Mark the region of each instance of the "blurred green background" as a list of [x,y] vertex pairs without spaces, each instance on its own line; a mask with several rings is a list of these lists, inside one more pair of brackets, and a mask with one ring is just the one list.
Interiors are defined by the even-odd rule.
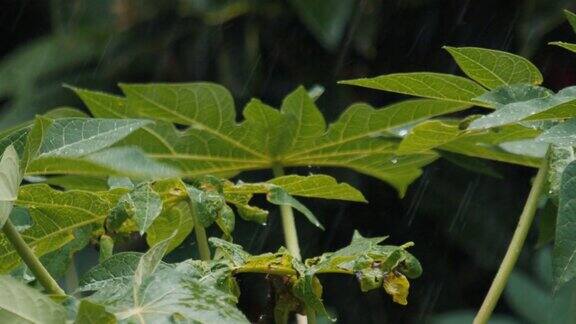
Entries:
[[[284,95],[301,83],[309,88],[319,86],[326,90],[317,103],[329,120],[334,120],[347,105],[360,100],[379,106],[399,100],[402,96],[336,85],[337,80],[390,73],[425,70],[450,73],[460,73],[441,45],[478,46],[515,52],[530,58],[543,71],[548,88],[557,89],[576,83],[576,59],[566,52],[546,45],[550,40],[575,40],[563,18],[562,9],[576,9],[574,1],[560,0],[451,0],[163,0],[57,0],[49,1],[1,0],[0,5],[0,130],[57,106],[82,106],[63,83],[118,93],[117,82],[168,82],[213,81],[225,85],[236,97],[238,112],[251,96],[277,106]],[[383,292],[362,293],[352,277],[324,277],[326,303],[340,323],[468,323],[482,300],[507,245],[526,196],[533,170],[491,162],[484,162],[471,171],[443,159],[427,167],[422,177],[413,185],[404,199],[399,199],[393,189],[375,179],[336,169],[293,169],[298,173],[329,173],[360,188],[371,203],[367,205],[306,201],[327,227],[324,233],[304,221],[298,224],[305,258],[347,245],[355,228],[365,236],[390,235],[389,242],[396,244],[411,240],[417,244],[412,251],[423,262],[425,274],[413,282],[408,307],[393,304]],[[574,285],[553,294],[550,290],[550,242],[539,242],[535,226],[502,302],[498,305],[493,323],[576,323],[576,290]],[[273,212],[266,227],[240,222],[234,238],[255,253],[276,250],[281,244],[279,215]],[[252,320],[265,322],[267,283],[261,276],[240,277],[243,290],[240,306]],[[174,260],[192,257],[192,239],[168,257]],[[93,262],[89,250],[75,258],[80,272]],[[264,172],[241,175],[246,181],[271,177]]]

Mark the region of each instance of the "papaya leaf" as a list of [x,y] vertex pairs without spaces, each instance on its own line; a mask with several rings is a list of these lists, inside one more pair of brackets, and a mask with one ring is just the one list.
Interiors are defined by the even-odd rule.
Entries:
[[[395,157],[398,139],[389,132],[395,128],[431,117],[462,110],[472,105],[468,102],[431,100],[410,100],[377,110],[365,104],[351,105],[337,121],[327,127],[326,121],[305,89],[300,87],[286,97],[279,111],[255,99],[249,102],[243,112],[244,121],[237,124],[233,100],[228,91],[220,86],[207,83],[180,84],[121,85],[126,97],[120,97],[74,88],[94,116],[101,118],[117,118],[150,119],[156,122],[152,125],[145,125],[116,145],[136,145],[142,148],[149,157],[168,163],[180,169],[184,175],[191,177],[208,174],[229,177],[244,171],[258,169],[268,169],[278,164],[284,167],[309,165],[350,168],[386,181],[395,187],[402,195],[409,184],[421,174],[420,168],[436,159],[437,155],[432,152]],[[467,86],[474,89],[465,98],[470,99],[486,91],[471,81],[463,79]],[[177,130],[173,124],[186,126],[185,130]]]
[[412,154],[424,152],[435,148],[451,141],[457,138],[461,132],[457,123],[451,122],[447,122],[436,120],[431,120],[422,122],[412,128],[399,145],[397,153],[400,155]]
[[[225,182],[223,190],[226,200],[237,207],[241,216],[251,211],[256,213],[260,210],[248,205],[254,194],[266,194],[267,201],[279,205],[288,205],[300,211],[311,223],[320,228],[324,228],[313,214],[313,213],[291,195],[329,199],[337,199],[362,202],[366,200],[359,191],[347,184],[342,183],[338,183],[331,177],[324,175],[313,175],[307,176],[289,175],[276,178],[264,183],[253,183],[249,184],[245,183],[232,184],[231,182]],[[256,221],[265,220],[266,213],[262,213],[262,217],[256,217]]]
[[[203,323],[249,323],[244,315],[235,307],[236,297],[191,277],[189,271],[183,271],[172,266],[162,266],[161,261],[158,268],[148,266],[159,262],[160,248],[151,255],[150,259],[136,260],[137,266],[131,261],[130,271],[125,271],[126,265],[119,264],[118,254],[106,260],[105,263],[115,261],[114,271],[106,271],[98,266],[91,271],[105,276],[106,280],[118,280],[123,285],[113,284],[105,284],[95,293],[88,298],[89,301],[104,306],[107,312],[113,313],[120,323],[130,323],[136,321],[140,323],[154,323],[176,321]],[[147,268],[142,274],[146,273],[146,276],[138,276],[139,269]],[[115,276],[119,273],[120,277]]]
[[138,264],[134,272],[134,284],[137,288],[142,284],[145,279],[153,274],[160,265],[173,235],[164,240],[159,242],[153,246],[139,259]]
[[127,217],[130,217],[136,224],[141,235],[145,233],[152,224],[155,219],[162,213],[162,201],[160,195],[154,191],[150,184],[146,182],[138,186],[133,190],[128,192],[121,197],[118,202],[118,208],[122,208]]
[[520,155],[508,152],[501,148],[500,145],[507,142],[532,139],[538,136],[540,132],[532,128],[514,124],[489,130],[469,132],[464,132],[457,138],[447,143],[440,146],[439,149],[468,156],[493,160],[521,165],[532,167],[539,167],[541,159],[535,157]]
[[[121,252],[111,256],[95,267],[87,271],[80,279],[78,291],[97,291],[106,288],[116,287],[118,291],[132,287],[132,281],[137,268],[139,261],[143,254],[135,252]],[[157,268],[159,270],[170,267],[168,264],[160,263]]]
[[[38,257],[58,249],[74,238],[74,230],[89,225],[101,225],[108,214],[114,203],[110,200],[118,199],[113,194],[103,193],[96,193],[76,190],[64,192],[57,191],[44,184],[21,186],[16,204],[20,206],[28,208],[32,221],[32,226],[21,233],[26,242],[33,250]],[[19,264],[20,260],[16,252],[2,234],[0,238],[0,272],[7,272]]]
[[362,194],[362,193],[353,187],[345,183],[337,183],[335,179],[326,175],[312,175],[306,176],[290,175],[275,178],[266,182],[278,186],[284,189],[287,193],[294,196],[342,200],[360,202],[367,202]]
[[535,99],[543,99],[555,95],[552,91],[546,88],[529,84],[513,84],[511,85],[505,85],[497,87],[488,92],[478,97],[474,98],[475,101],[482,102],[492,106],[497,109],[507,104]]
[[21,180],[18,155],[12,144],[5,149],[0,162],[0,230],[4,225],[4,224],[8,219],[18,195],[18,191]]
[[5,323],[23,323],[46,324],[60,324],[66,322],[66,312],[65,308],[53,301],[47,296],[8,276],[0,275],[0,303],[0,322]]
[[538,141],[553,144],[557,146],[576,146],[576,117],[567,121],[552,127],[544,131],[537,139]]
[[558,46],[568,50],[574,53],[576,53],[576,44],[572,43],[562,42],[551,42],[548,44]]
[[[96,175],[127,175],[135,177],[152,178],[173,176],[179,173],[173,168],[159,163],[146,156],[140,149],[133,147],[109,147],[140,127],[150,122],[141,120],[128,120],[86,119],[71,118],[54,120],[46,117],[37,117],[35,123],[28,136],[21,165],[25,175],[57,174]],[[75,130],[80,128],[81,132],[77,135]]]
[[473,101],[474,98],[479,96],[486,92],[484,88],[475,82],[465,78],[453,75],[447,74],[428,72],[413,72],[409,73],[401,73],[391,74],[370,78],[365,78],[341,81],[339,83],[398,93],[427,98],[435,99],[448,102],[463,104],[465,108],[478,104]]
[[168,209],[165,208],[162,213],[158,216],[147,230],[146,233],[146,240],[149,246],[153,246],[170,237],[173,233],[175,229],[177,231],[172,238],[167,250],[168,253],[180,245],[191,232],[193,229],[194,223],[187,203],[182,202],[177,205]]
[[79,306],[77,315],[74,323],[79,324],[113,324],[118,323],[114,315],[106,311],[104,307],[100,305],[91,302],[87,300],[82,300]]
[[487,88],[492,89],[502,85],[508,85],[521,83],[525,83],[537,85],[542,83],[543,79],[542,74],[531,62],[524,58],[513,54],[501,51],[474,47],[451,47],[445,46],[444,48],[448,51],[465,74],[469,77]]
[[115,119],[81,118],[68,118],[46,121],[50,125],[46,129],[43,135],[42,142],[38,149],[35,158],[40,158],[50,156],[58,156],[77,157],[92,153],[104,148],[108,147],[117,142],[139,128],[152,122],[145,120]]
[[553,253],[553,271],[555,286],[555,291],[576,276],[576,258],[573,257],[576,255],[576,242],[573,238],[573,234],[576,229],[576,199],[573,198],[576,196],[575,182],[576,176],[576,163],[572,162],[567,165],[562,174],[559,196],[559,207],[557,219],[555,242]]
[[561,119],[574,116],[574,109],[576,106],[576,88],[570,87],[562,90],[556,94],[542,98],[538,98],[525,101],[515,102],[504,105],[492,113],[472,121],[468,129],[474,130],[483,129],[505,125],[523,121],[533,121],[553,119]]

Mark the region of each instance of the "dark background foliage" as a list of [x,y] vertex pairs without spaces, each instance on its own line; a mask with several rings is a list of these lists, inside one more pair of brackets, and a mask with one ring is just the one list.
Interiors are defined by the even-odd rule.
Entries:
[[[236,97],[239,112],[249,97],[258,97],[270,104],[279,105],[283,96],[300,84],[309,88],[320,86],[326,89],[318,104],[329,120],[334,120],[345,107],[355,101],[366,101],[378,107],[399,100],[400,96],[336,85],[337,80],[397,72],[426,70],[450,73],[460,73],[441,45],[478,46],[514,52],[530,58],[543,71],[548,88],[557,89],[576,83],[574,57],[559,49],[545,46],[551,40],[570,40],[574,37],[562,16],[562,8],[575,9],[569,0],[474,1],[470,0],[178,0],[158,1],[134,0],[2,0],[0,6],[0,128],[5,128],[56,106],[81,106],[69,91],[61,87],[63,83],[116,92],[118,82],[166,82],[213,81],[225,85]],[[533,170],[490,162],[466,170],[443,159],[429,166],[403,199],[384,183],[349,171],[311,168],[290,171],[301,173],[329,173],[362,189],[371,204],[367,205],[306,201],[326,225],[326,231],[321,232],[306,222],[299,221],[300,239],[305,257],[336,249],[348,243],[355,228],[365,236],[390,235],[389,242],[396,244],[411,240],[417,244],[411,251],[423,262],[425,274],[413,283],[408,307],[393,304],[383,292],[362,293],[353,279],[336,276],[324,278],[326,303],[341,323],[458,323],[466,320],[466,312],[479,306],[506,248],[527,193]],[[545,245],[536,247],[537,237],[535,229],[519,262],[522,280],[514,280],[496,311],[506,323],[536,321],[520,298],[540,298],[549,294],[538,274],[547,265],[533,267],[533,259],[545,260],[548,252]],[[241,222],[235,232],[236,239],[254,253],[275,250],[282,244],[279,216],[273,212],[266,227]],[[243,290],[240,307],[255,321],[268,311],[265,306],[267,283],[260,277],[240,277]],[[174,260],[191,257],[191,240],[169,257]],[[87,253],[76,258],[80,270],[92,261]],[[242,175],[246,180],[263,179],[271,174],[255,173]]]

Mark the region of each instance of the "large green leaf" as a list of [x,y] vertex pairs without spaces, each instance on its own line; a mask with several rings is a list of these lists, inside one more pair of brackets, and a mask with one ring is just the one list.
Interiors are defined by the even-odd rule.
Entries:
[[21,180],[18,154],[12,145],[10,145],[5,149],[0,161],[0,229],[3,227],[11,212],[15,201],[16,201]]
[[339,83],[364,87],[379,90],[401,93],[415,96],[435,99],[443,101],[460,103],[470,106],[478,104],[471,100],[483,94],[486,90],[475,82],[465,78],[448,74],[435,73],[429,72],[412,72],[410,73],[403,73],[391,74],[370,78],[364,78],[353,80],[340,81]]
[[447,122],[436,120],[431,120],[422,122],[412,128],[399,145],[398,152],[399,155],[414,154],[424,152],[442,145],[455,139],[460,135],[461,131],[457,123],[451,122]]
[[135,260],[132,253],[129,261],[125,259],[126,253],[121,259],[120,254],[112,256],[103,263],[90,271],[81,283],[88,282],[81,289],[88,290],[97,289],[96,293],[89,297],[89,301],[104,306],[107,311],[114,314],[120,323],[167,323],[175,320],[178,321],[200,323],[244,323],[248,322],[242,313],[235,307],[236,297],[220,290],[211,285],[199,281],[188,273],[164,264],[158,260],[167,245],[161,243],[149,253]]
[[563,170],[559,195],[559,206],[556,229],[555,243],[553,253],[553,268],[554,280],[557,288],[576,277],[576,240],[574,240],[574,234],[576,230],[576,163],[572,162]]
[[100,119],[76,118],[54,119],[43,117],[38,117],[28,136],[22,164],[26,175],[57,174],[98,175],[109,175],[119,174],[147,178],[152,178],[177,175],[177,171],[173,168],[159,163],[145,156],[140,149],[133,147],[108,147],[149,122],[144,120],[116,119]]
[[34,158],[40,158],[50,156],[58,156],[77,157],[92,153],[112,145],[144,125],[152,122],[145,120],[117,119],[81,118],[67,118],[63,119],[50,120],[44,121],[48,124],[43,133],[42,142],[38,149]]
[[507,85],[520,83],[541,84],[543,80],[541,73],[531,62],[524,58],[513,54],[501,51],[481,48],[469,47],[443,47],[449,52],[466,75],[486,87],[491,89],[503,85]]
[[[79,283],[79,291],[97,291],[105,288],[110,289],[115,287],[117,292],[132,286],[133,278],[139,263],[139,261],[143,254],[134,252],[123,252],[112,255],[97,266],[91,269],[82,276]],[[161,263],[158,267],[159,269],[168,268],[167,264]]]
[[47,296],[27,286],[8,276],[1,275],[0,278],[0,323],[21,324],[61,324],[66,322],[66,310],[60,305],[53,301]]
[[[347,109],[335,123],[327,127],[325,120],[312,99],[303,88],[299,88],[285,98],[280,111],[268,106],[257,100],[250,101],[243,111],[244,122],[237,124],[232,98],[227,90],[217,85],[205,83],[178,84],[122,85],[126,98],[78,89],[74,89],[97,118],[146,118],[155,120],[154,125],[146,125],[123,140],[119,145],[136,145],[142,148],[148,156],[176,166],[188,177],[208,174],[230,176],[248,170],[272,168],[275,164],[286,167],[312,165],[317,166],[346,167],[387,181],[403,193],[411,182],[421,174],[420,168],[436,159],[437,155],[431,152],[395,157],[398,139],[389,132],[395,128],[431,117],[461,110],[468,107],[470,103],[433,100],[411,100],[376,110],[365,104],[354,105]],[[466,98],[473,98],[485,91],[470,81],[476,90]],[[174,129],[174,124],[188,126],[184,131]]]
[[553,144],[559,146],[576,146],[576,117],[567,121],[552,127],[544,131],[538,138],[538,140],[544,142]]
[[570,87],[562,90],[556,94],[545,97],[510,103],[502,106],[492,113],[475,120],[470,124],[469,129],[475,130],[480,129],[485,129],[514,123],[524,121],[533,121],[555,119],[561,119],[574,116],[574,112],[576,107],[576,88]]
[[500,145],[508,142],[532,139],[539,135],[539,131],[532,128],[519,125],[510,125],[490,130],[482,131],[466,132],[457,138],[439,147],[440,149],[476,158],[481,158],[522,165],[533,167],[540,167],[540,158],[511,153],[503,149]]
[[[113,205],[112,200],[116,199],[113,194],[103,193],[96,193],[76,190],[64,192],[57,191],[44,184],[21,186],[16,204],[28,208],[32,221],[32,226],[21,233],[25,241],[33,250],[38,257],[58,249],[74,238],[74,230],[84,227],[102,223]],[[5,272],[15,267],[20,261],[18,255],[4,236],[0,236],[0,272]]]

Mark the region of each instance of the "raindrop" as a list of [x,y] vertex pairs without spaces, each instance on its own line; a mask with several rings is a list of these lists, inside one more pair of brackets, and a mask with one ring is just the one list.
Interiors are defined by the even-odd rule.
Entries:
[[398,158],[395,157],[393,158],[389,161],[393,164],[397,164],[398,162]]
[[408,131],[405,129],[403,129],[399,131],[398,134],[399,136],[403,137],[407,135]]

